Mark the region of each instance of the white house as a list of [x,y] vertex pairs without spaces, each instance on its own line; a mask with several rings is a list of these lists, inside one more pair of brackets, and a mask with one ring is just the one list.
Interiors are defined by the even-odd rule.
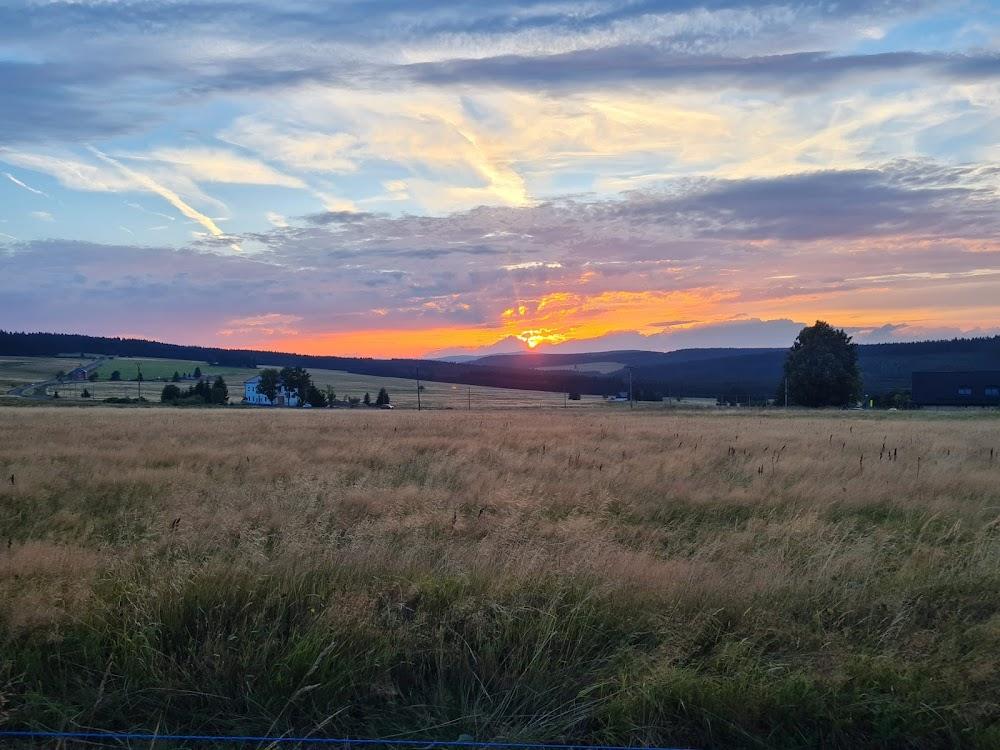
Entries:
[[[244,403],[259,405],[272,405],[272,402],[263,394],[257,392],[257,386],[261,380],[261,376],[259,375],[249,380],[244,382],[245,393],[244,398]],[[294,407],[299,405],[299,400],[297,394],[289,392],[284,385],[280,385],[273,405],[280,406],[289,406]]]

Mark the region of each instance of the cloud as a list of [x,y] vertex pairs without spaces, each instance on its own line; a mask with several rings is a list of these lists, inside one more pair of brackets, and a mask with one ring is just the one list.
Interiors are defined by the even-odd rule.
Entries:
[[278,335],[295,336],[299,335],[299,330],[291,325],[303,320],[302,316],[274,313],[229,320],[227,323],[227,327],[216,332],[220,335],[230,337],[245,334],[251,334],[257,336],[273,336]]
[[[1000,318],[995,291],[1000,213],[995,129],[999,59],[993,47],[933,19],[942,3],[696,0],[501,0],[496,3],[383,0],[322,4],[173,0],[169,3],[43,3],[15,0],[0,7],[1,156],[15,185],[32,191],[29,170],[54,177],[60,227],[73,234],[52,243],[33,239],[53,232],[20,209],[3,228],[28,241],[5,245],[0,295],[43,320],[112,321],[113,308],[154,307],[132,330],[228,332],[231,346],[264,336],[355,347],[478,344],[560,338],[638,344],[655,337],[765,336],[792,321],[827,318],[877,337],[885,324],[968,329]],[[141,192],[166,200],[183,219],[123,201]],[[249,248],[223,263],[220,244]],[[947,7],[947,21],[971,18],[969,9]],[[299,321],[262,320],[261,310],[299,317]],[[935,48],[914,30],[933,26]],[[206,233],[190,241],[188,218]],[[136,223],[136,210],[159,217]],[[140,244],[155,235],[165,246]]]
[[258,185],[268,185],[293,188],[305,188],[305,183],[299,178],[283,174],[258,161],[218,149],[204,148],[177,149],[173,148],[157,148],[142,154],[133,153],[117,154],[117,158],[133,161],[161,163],[176,169],[192,180],[221,183],[232,183]]
[[729,57],[680,54],[655,46],[632,47],[604,47],[543,56],[506,56],[413,64],[406,69],[415,80],[435,85],[446,84],[490,85],[531,89],[544,86],[560,89],[594,88],[613,83],[635,86],[645,83],[669,84],[691,88],[734,89],[748,91],[770,90],[779,92],[811,95],[849,82],[854,85],[868,81],[895,79],[905,75],[954,82],[1000,79],[1000,54],[967,55],[902,52],[839,56],[816,51],[752,57]]
[[337,224],[362,222],[374,215],[372,214],[363,212],[347,211],[327,211],[319,213],[313,214],[302,217],[306,221],[311,224],[319,226],[327,226],[333,224]]
[[32,211],[29,215],[34,218],[42,221],[49,222],[53,222],[54,218],[51,213],[44,211]]
[[48,197],[47,194],[42,191],[38,190],[27,185],[23,182],[12,175],[8,172],[2,172],[3,176],[7,177],[10,181],[19,186],[32,193],[46,197]]
[[[175,207],[184,215],[196,221],[204,227],[215,237],[221,237],[225,235],[212,219],[199,212],[187,204],[173,191],[157,183],[149,177],[128,167],[104,154],[92,146],[88,146],[88,150],[101,160],[115,167],[138,188],[145,189],[158,195]],[[241,252],[241,248],[234,242],[229,242],[229,246],[237,252]]]
[[0,148],[0,161],[54,176],[64,186],[70,189],[97,192],[120,192],[136,188],[134,183],[119,172],[83,162],[71,157],[31,153]]

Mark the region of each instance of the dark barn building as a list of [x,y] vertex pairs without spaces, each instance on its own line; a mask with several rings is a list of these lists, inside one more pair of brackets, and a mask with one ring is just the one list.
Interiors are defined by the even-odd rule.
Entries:
[[912,401],[919,406],[1000,406],[1000,371],[975,371],[971,372],[912,372]]

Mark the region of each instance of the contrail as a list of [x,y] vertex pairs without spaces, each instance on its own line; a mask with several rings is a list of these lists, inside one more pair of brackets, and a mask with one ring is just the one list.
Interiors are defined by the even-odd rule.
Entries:
[[[225,234],[211,219],[187,204],[173,191],[159,184],[146,175],[135,171],[93,147],[88,145],[87,149],[100,159],[113,166],[141,186],[165,199],[186,216],[198,222],[214,236],[219,237]],[[230,247],[238,252],[242,252],[241,248],[235,243],[230,243]]]
[[132,202],[126,202],[125,205],[136,209],[151,215],[160,217],[171,221],[175,221],[175,217],[146,209],[142,205]]
[[38,190],[27,185],[23,182],[12,175],[8,172],[4,172],[3,175],[17,185],[35,194],[46,197],[50,197],[42,191]]
[[17,241],[17,238],[11,235],[1,232],[0,231],[0,236],[1,236]]

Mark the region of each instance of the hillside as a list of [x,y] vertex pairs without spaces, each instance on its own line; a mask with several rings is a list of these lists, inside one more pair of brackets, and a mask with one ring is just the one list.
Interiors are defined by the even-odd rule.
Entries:
[[620,378],[596,378],[570,372],[507,368],[430,360],[408,359],[377,359],[306,355],[258,350],[236,350],[171,344],[146,340],[48,333],[19,333],[0,331],[0,356],[51,356],[68,353],[97,352],[118,357],[189,360],[236,368],[300,366],[310,369],[333,370],[364,375],[414,379],[418,374],[422,380],[457,384],[561,393],[569,391],[598,395],[615,392],[621,387]]
[[[782,378],[782,367],[788,349],[689,349],[663,353],[643,351],[620,351],[579,354],[548,354],[536,352],[490,356],[478,360],[479,364],[516,369],[560,366],[585,372],[587,363],[620,362],[621,370],[606,373],[626,381],[628,367],[632,368],[633,381],[645,389],[652,388],[666,394],[691,396],[748,395],[758,398],[774,394]],[[865,388],[870,394],[910,388],[912,371],[1000,370],[1000,337],[903,343],[858,345],[859,361]]]
[[[489,356],[470,362],[406,359],[376,359],[305,355],[257,350],[233,350],[179,345],[143,340],[46,333],[16,333],[0,331],[0,356],[53,356],[70,352],[97,352],[114,356],[171,358],[202,361],[229,367],[294,366],[384,377],[415,378],[437,382],[552,392],[577,391],[584,394],[605,395],[627,388],[630,367],[634,391],[638,399],[656,399],[662,396],[707,397],[752,397],[754,401],[775,395],[781,381],[786,349],[692,349],[664,352],[626,350],[583,354],[551,354],[535,352]],[[865,389],[871,394],[909,388],[913,371],[1000,370],[1000,337],[904,343],[859,345],[859,357]],[[599,363],[603,375],[586,372],[586,363]]]

